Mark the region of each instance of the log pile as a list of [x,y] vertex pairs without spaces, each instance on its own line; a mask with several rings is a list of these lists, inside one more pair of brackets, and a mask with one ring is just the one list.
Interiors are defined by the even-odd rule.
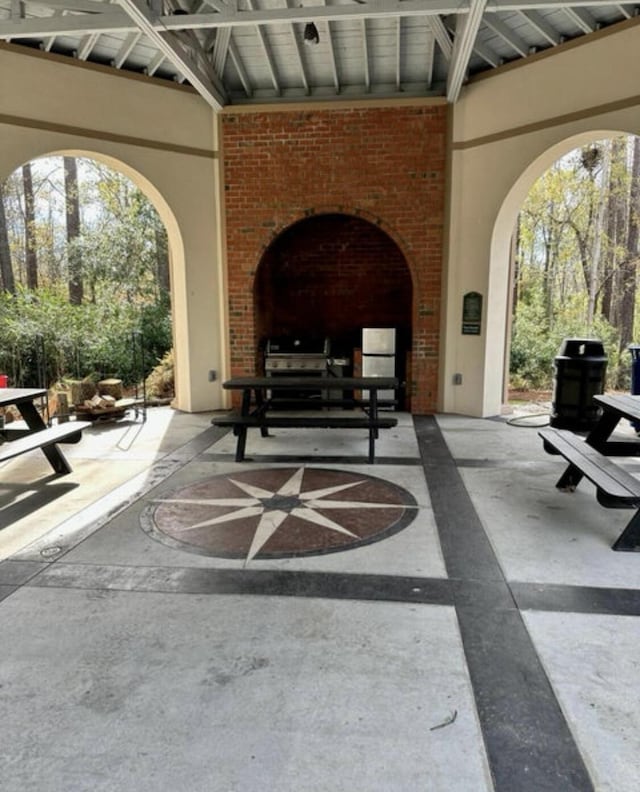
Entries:
[[[94,393],[80,401],[75,401],[75,409],[84,418],[90,420],[113,420],[123,417],[127,408],[134,404],[134,400],[122,398],[122,381],[118,379],[107,379],[99,382],[94,388]],[[72,383],[72,397],[74,392]]]

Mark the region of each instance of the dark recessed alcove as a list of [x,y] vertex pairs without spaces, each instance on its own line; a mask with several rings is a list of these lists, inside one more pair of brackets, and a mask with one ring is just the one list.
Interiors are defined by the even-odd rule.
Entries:
[[361,218],[342,214],[324,214],[305,219],[289,227],[279,235],[265,252],[259,264],[254,292],[258,354],[262,354],[267,338],[287,336],[330,338],[332,355],[352,357],[361,344],[362,327],[396,327],[400,361],[411,348],[412,282],[405,259],[395,242],[377,226]]

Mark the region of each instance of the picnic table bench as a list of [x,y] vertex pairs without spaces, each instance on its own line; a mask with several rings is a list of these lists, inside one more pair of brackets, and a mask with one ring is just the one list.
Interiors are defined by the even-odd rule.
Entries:
[[55,472],[60,475],[68,474],[73,470],[65,457],[58,447],[57,443],[76,443],[81,439],[82,431],[91,425],[88,421],[73,421],[47,426],[35,405],[36,400],[46,395],[45,389],[0,388],[0,407],[15,406],[26,424],[24,428],[14,428],[10,423],[0,434],[0,458],[0,462],[7,461],[20,455],[40,448]]
[[612,458],[640,455],[640,443],[637,439],[627,440],[610,440],[611,435],[621,419],[627,419],[633,422],[640,421],[640,396],[606,394],[593,397],[602,409],[601,416],[585,438],[568,430],[548,428],[539,431],[545,450],[549,453],[560,454],[569,464],[555,485],[560,491],[573,492],[584,476],[595,485],[597,501],[606,508],[618,508],[635,509],[635,513],[612,547],[618,551],[640,551],[640,480]]
[[[237,440],[235,461],[240,462],[245,459],[247,428],[259,428],[263,437],[268,436],[268,429],[287,428],[315,428],[364,429],[368,431],[369,444],[368,463],[375,463],[375,443],[380,429],[390,428],[397,425],[397,419],[390,416],[380,416],[378,412],[378,391],[398,388],[397,378],[377,377],[341,377],[331,378],[331,389],[346,391],[366,391],[366,397],[335,400],[321,395],[327,391],[327,378],[315,376],[301,377],[280,377],[275,380],[269,377],[244,377],[234,378],[223,383],[225,389],[242,391],[242,405],[240,410],[224,416],[217,416],[212,419],[212,424],[223,427],[231,427]],[[299,399],[273,398],[268,394],[275,386],[279,392],[286,391],[321,393],[319,397],[305,400]],[[330,409],[336,406],[356,408],[357,412],[347,414]],[[295,414],[281,414],[277,409],[294,407],[299,410]]]

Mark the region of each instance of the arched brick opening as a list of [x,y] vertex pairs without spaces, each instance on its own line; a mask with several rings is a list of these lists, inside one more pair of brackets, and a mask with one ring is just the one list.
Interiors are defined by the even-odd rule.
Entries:
[[[412,344],[412,314],[413,292],[412,279],[405,257],[395,241],[378,226],[362,218],[342,213],[328,213],[309,217],[294,223],[279,234],[265,251],[259,264],[254,285],[254,304],[258,371],[262,367],[265,342],[272,337],[291,336],[309,338],[330,338],[332,356],[349,359],[352,370],[358,371],[363,327],[392,327],[396,329],[397,357],[397,375],[403,381],[407,378]],[[408,407],[402,394],[402,409]]]

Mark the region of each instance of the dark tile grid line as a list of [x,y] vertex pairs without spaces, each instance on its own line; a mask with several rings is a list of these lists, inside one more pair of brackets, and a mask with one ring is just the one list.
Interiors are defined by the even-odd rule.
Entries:
[[501,582],[439,578],[388,576],[376,574],[324,573],[259,570],[225,570],[209,568],[144,566],[140,567],[65,562],[52,563],[9,559],[0,563],[0,586],[10,590],[4,596],[24,585],[47,587],[198,594],[223,594],[297,596],[377,601],[390,601],[487,609],[512,609],[514,599],[520,609],[615,615],[640,616],[640,591],[625,589],[604,589],[522,583],[512,583],[510,587]]
[[533,610],[627,616],[640,616],[640,589],[618,589],[552,584],[539,585],[534,583],[513,582],[509,585],[520,610]]
[[523,619],[453,459],[435,420],[429,417],[415,417],[414,422],[437,527],[449,577],[463,581],[474,580],[490,584],[502,590],[502,602],[492,605],[484,598],[457,603],[456,608],[466,659],[496,792],[591,792],[594,787],[524,623]]
[[[332,573],[297,571],[196,568],[192,567],[140,567],[65,563],[54,564],[43,573],[26,581],[26,585],[41,587],[89,589],[161,593],[274,596],[307,597],[329,599],[453,605],[455,600],[455,589],[448,580],[385,576],[374,574]],[[3,578],[0,570],[0,585]]]

